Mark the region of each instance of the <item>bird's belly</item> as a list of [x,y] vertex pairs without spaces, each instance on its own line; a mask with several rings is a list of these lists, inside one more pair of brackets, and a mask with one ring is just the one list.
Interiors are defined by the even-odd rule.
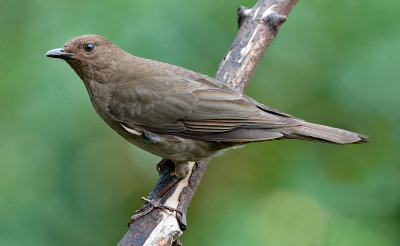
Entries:
[[127,138],[128,141],[143,149],[156,155],[161,157],[170,159],[174,161],[182,162],[193,161],[198,161],[204,159],[213,155],[220,150],[229,147],[224,145],[225,144],[218,143],[201,141],[186,139],[178,137],[173,137],[173,140],[164,138],[158,134],[159,138],[158,141],[150,141],[147,139],[140,136],[139,137],[131,137]]
[[233,145],[219,142],[210,142],[187,139],[175,136],[154,134],[149,135],[145,134],[138,135],[122,131],[116,131],[128,141],[142,149],[161,157],[170,159],[177,162],[198,161],[214,155],[224,149],[231,147]]

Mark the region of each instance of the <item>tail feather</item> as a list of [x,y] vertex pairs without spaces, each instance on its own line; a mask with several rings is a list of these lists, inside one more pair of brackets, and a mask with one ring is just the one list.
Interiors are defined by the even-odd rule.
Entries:
[[290,138],[302,139],[311,141],[328,142],[340,144],[359,143],[363,143],[369,141],[368,137],[360,134],[340,129],[322,125],[307,122],[303,122],[301,126],[292,127],[288,129],[290,129],[290,133],[285,135]]

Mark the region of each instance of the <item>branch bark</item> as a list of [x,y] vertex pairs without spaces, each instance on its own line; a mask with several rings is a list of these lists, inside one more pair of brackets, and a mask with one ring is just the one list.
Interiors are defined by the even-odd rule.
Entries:
[[[178,210],[179,212],[162,208],[145,203],[140,210],[146,214],[135,220],[128,231],[120,241],[118,246],[135,245],[160,245],[164,246],[175,245],[181,245],[179,239],[186,227],[186,215],[189,204],[199,184],[208,164],[209,159],[194,163],[190,163],[190,171],[188,175],[185,179],[179,180],[172,174],[174,169],[174,164],[169,161],[162,167],[159,178],[155,186],[147,198],[152,199],[162,197],[161,204]],[[264,52],[275,37],[280,27],[293,7],[297,2],[297,0],[259,0],[250,10],[242,6],[238,8],[238,16],[239,30],[231,47],[221,62],[217,72],[215,78],[237,90],[243,92],[250,80]],[[172,184],[173,188],[165,192]]]

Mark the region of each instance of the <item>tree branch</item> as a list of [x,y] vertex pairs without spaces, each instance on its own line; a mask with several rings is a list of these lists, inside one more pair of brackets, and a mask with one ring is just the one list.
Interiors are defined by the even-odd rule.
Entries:
[[[145,215],[135,220],[125,235],[121,240],[118,245],[122,246],[131,245],[181,245],[179,241],[180,236],[186,228],[186,215],[189,204],[198,186],[208,164],[209,160],[204,160],[196,163],[190,163],[190,171],[188,175],[185,179],[179,180],[173,175],[174,165],[171,161],[167,161],[161,170],[159,179],[148,197],[150,199],[162,197],[161,204],[178,210],[179,212],[158,207],[147,203],[140,209]],[[264,52],[275,37],[280,27],[293,7],[297,2],[297,0],[260,0],[250,9],[243,7],[239,7],[238,14],[239,31],[230,49],[219,65],[215,78],[237,90],[243,92],[254,72]],[[170,190],[166,188],[173,186]]]

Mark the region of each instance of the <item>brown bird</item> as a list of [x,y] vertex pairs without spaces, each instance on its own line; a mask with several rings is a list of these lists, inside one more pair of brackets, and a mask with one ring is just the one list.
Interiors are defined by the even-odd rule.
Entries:
[[175,164],[175,174],[182,178],[188,174],[188,161],[198,161],[214,155],[223,149],[252,142],[264,141],[276,139],[297,139],[342,144],[367,142],[367,137],[353,132],[308,122],[264,105],[210,77],[173,65],[137,57],[122,50],[101,36],[90,34],[71,39],[61,48],[51,50],[46,53],[47,57],[61,58],[71,66],[83,81],[95,110],[107,124],[125,139],[141,148],[161,157],[172,160]]

